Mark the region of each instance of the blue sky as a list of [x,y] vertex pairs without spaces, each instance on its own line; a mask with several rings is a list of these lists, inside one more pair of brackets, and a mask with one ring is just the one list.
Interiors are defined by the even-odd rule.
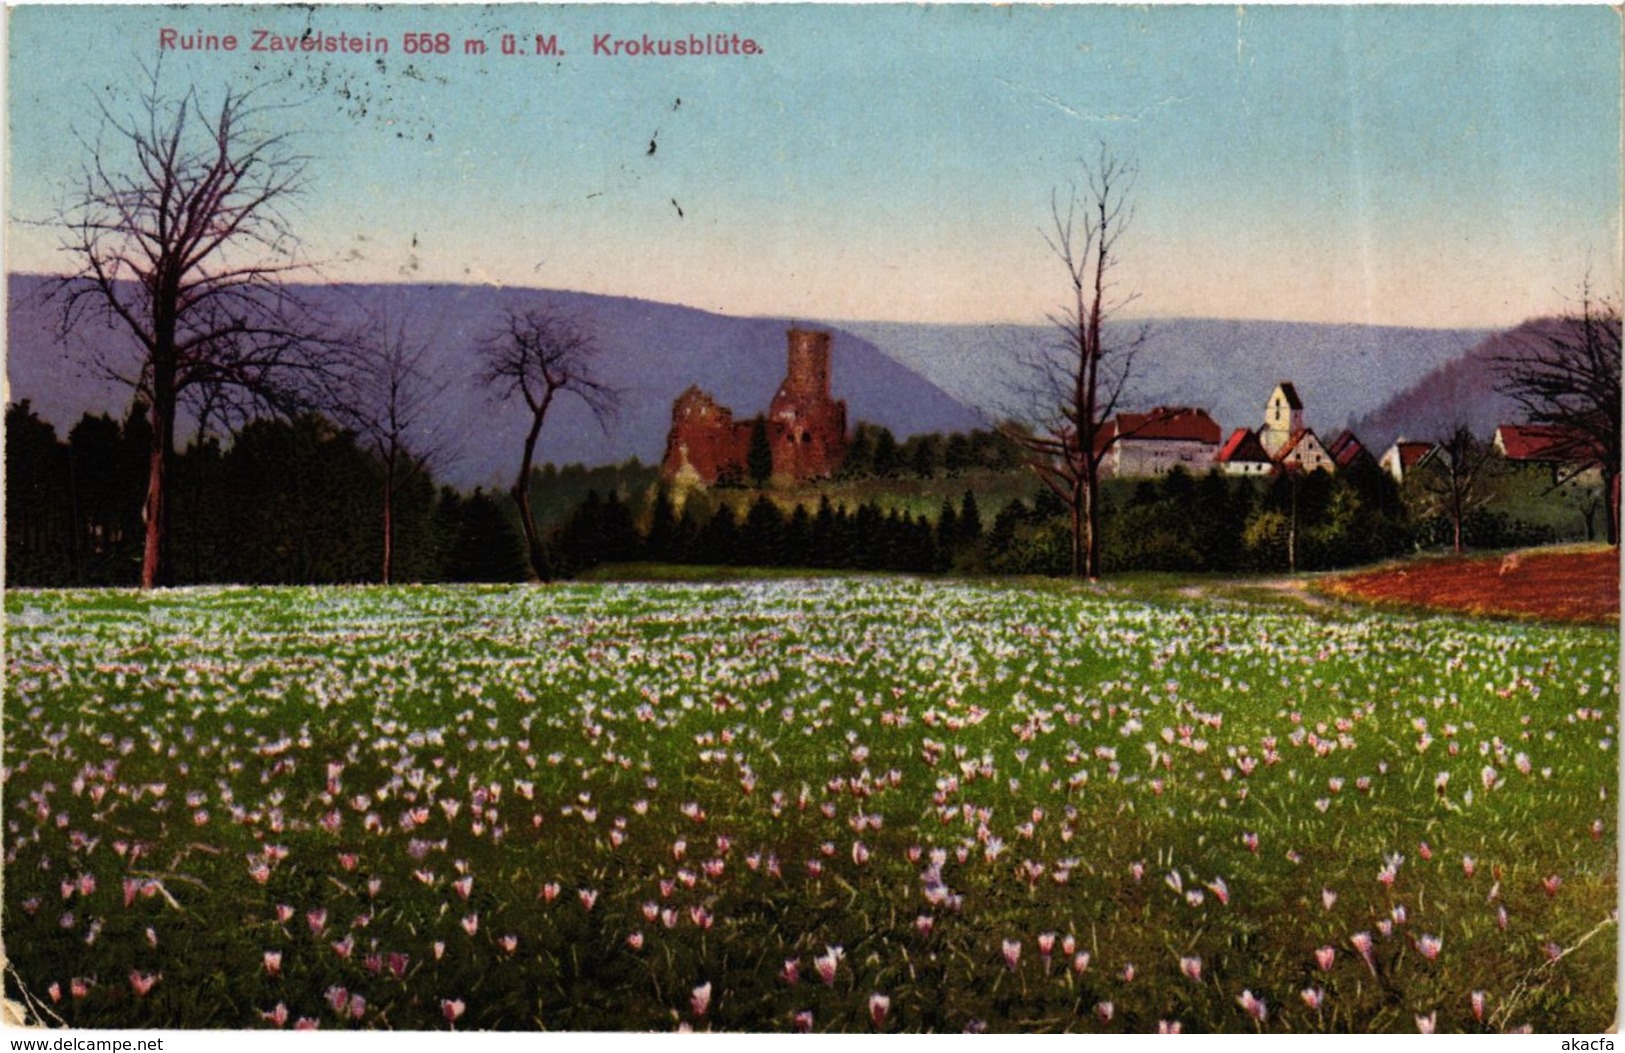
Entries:
[[[1450,326],[1507,324],[1560,307],[1588,270],[1605,287],[1620,283],[1620,21],[1607,7],[579,7],[23,7],[9,12],[9,268],[60,269],[56,234],[29,221],[50,216],[83,157],[69,127],[94,134],[97,97],[127,107],[165,28],[239,35],[237,54],[164,53],[165,88],[265,84],[311,161],[296,220],[307,250],[332,280],[502,282],[641,296],[733,313],[915,321],[1037,321],[1065,295],[1064,278],[1039,237],[1053,187],[1065,186],[1101,141],[1138,164],[1135,223],[1123,245],[1121,277],[1138,313]],[[666,37],[735,32],[761,44],[757,57],[613,58],[591,55],[594,35]],[[388,55],[251,54],[245,49],[257,30],[368,34],[391,41]],[[502,32],[557,34],[563,57],[497,54]],[[454,54],[423,57],[402,53],[403,32],[448,32]],[[454,53],[475,37],[491,48],[484,57]]]

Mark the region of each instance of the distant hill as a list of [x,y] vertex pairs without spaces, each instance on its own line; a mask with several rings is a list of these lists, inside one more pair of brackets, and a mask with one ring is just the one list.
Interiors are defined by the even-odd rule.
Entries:
[[[929,324],[731,317],[669,304],[581,293],[455,285],[337,285],[301,290],[336,325],[353,325],[371,309],[414,318],[447,378],[442,400],[457,457],[440,474],[461,487],[504,483],[515,468],[524,420],[523,409],[494,405],[476,383],[474,347],[507,306],[546,300],[591,321],[607,351],[603,373],[624,391],[622,410],[606,434],[577,403],[560,403],[543,436],[539,458],[560,463],[612,464],[635,456],[650,464],[662,457],[673,398],[696,383],[744,417],[765,410],[785,371],[785,330],[792,324],[815,325],[835,333],[831,387],[849,406],[849,420],[882,423],[899,436],[984,426],[1015,410],[1020,354],[1056,336],[1051,326]],[[1308,423],[1327,438],[1353,422],[1369,446],[1381,448],[1399,432],[1421,434],[1436,421],[1450,392],[1488,387],[1488,373],[1468,352],[1481,355],[1488,330],[1443,330],[1208,319],[1166,319],[1147,322],[1126,409],[1183,403],[1207,408],[1225,430],[1258,424],[1273,384],[1290,378],[1305,402]],[[42,299],[46,278],[11,275],[7,363],[10,401],[26,399],[64,434],[85,410],[123,415],[130,392],[98,375],[92,365],[94,348],[129,349],[129,336],[87,321],[63,343],[57,334],[58,309]],[[1484,408],[1484,421],[1501,411]]]
[[1458,423],[1466,423],[1478,437],[1487,439],[1498,425],[1523,420],[1524,412],[1513,400],[1496,392],[1496,361],[1532,344],[1544,345],[1565,323],[1552,317],[1527,321],[1505,332],[1490,334],[1457,359],[1434,368],[1361,419],[1357,426],[1358,433],[1386,446],[1400,435],[1419,440],[1439,439]]
[[[742,417],[765,411],[785,372],[787,319],[729,317],[662,303],[579,293],[448,285],[342,285],[305,287],[299,292],[338,327],[356,324],[372,309],[385,308],[393,318],[412,317],[448,380],[441,400],[458,457],[439,474],[462,487],[505,483],[516,467],[526,418],[522,406],[495,406],[477,383],[476,344],[507,307],[545,300],[590,321],[604,347],[603,377],[624,391],[620,413],[606,433],[573,399],[560,402],[548,421],[537,457],[559,463],[613,464],[634,456],[653,464],[663,455],[673,399],[690,384],[700,384]],[[130,401],[129,390],[101,377],[92,364],[96,348],[128,352],[134,343],[125,333],[93,323],[82,323],[64,343],[57,334],[59,308],[43,299],[47,278],[13,274],[9,279],[7,371],[10,401],[26,400],[63,435],[85,410],[123,415]],[[849,419],[881,423],[902,437],[922,432],[964,430],[979,424],[970,410],[917,373],[849,331],[833,330],[832,389],[848,402]]]
[[[1259,425],[1267,398],[1278,380],[1292,380],[1306,404],[1306,422],[1327,440],[1349,424],[1374,413],[1407,386],[1460,357],[1487,335],[1488,330],[1445,330],[1261,321],[1171,318],[1117,328],[1120,335],[1144,333],[1126,408],[1144,409],[1157,404],[1188,404],[1206,408],[1225,430]],[[955,326],[845,322],[842,327],[871,341],[966,404],[997,417],[1013,407],[1012,384],[1020,384],[1019,354],[1059,335],[1052,326],[984,325]]]

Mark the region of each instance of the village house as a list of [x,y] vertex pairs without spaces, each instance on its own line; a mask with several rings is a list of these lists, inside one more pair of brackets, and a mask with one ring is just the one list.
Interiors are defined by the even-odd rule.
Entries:
[[1178,466],[1193,474],[1200,474],[1212,467],[1222,434],[1219,424],[1203,409],[1189,407],[1156,407],[1148,412],[1120,414],[1107,421],[1097,437],[1097,450],[1107,446],[1102,464],[1102,475],[1110,477],[1162,476]]
[[1345,429],[1326,446],[1326,451],[1331,457],[1337,470],[1346,470],[1362,464],[1376,467],[1376,460],[1350,429]]
[[1403,483],[1407,475],[1423,467],[1435,454],[1437,447],[1434,443],[1406,440],[1402,435],[1382,456],[1379,461],[1379,467],[1395,479],[1396,483]]
[[1263,476],[1274,472],[1275,464],[1259,440],[1257,433],[1250,429],[1237,428],[1215,457],[1219,467],[1225,474],[1243,476]]
[[1594,442],[1587,437],[1555,425],[1523,424],[1498,426],[1491,441],[1497,453],[1513,464],[1547,470],[1554,486],[1567,481],[1585,485],[1601,484],[1601,474]]

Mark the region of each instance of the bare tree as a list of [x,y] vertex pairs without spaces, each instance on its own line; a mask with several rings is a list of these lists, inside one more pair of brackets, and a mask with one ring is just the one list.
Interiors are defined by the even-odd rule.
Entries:
[[1522,406],[1530,422],[1552,426],[1553,434],[1547,455],[1568,465],[1568,479],[1593,469],[1600,473],[1606,498],[1609,543],[1618,546],[1620,537],[1621,405],[1621,312],[1619,302],[1597,298],[1588,280],[1582,285],[1580,306],[1560,319],[1557,329],[1543,341],[1531,341],[1518,351],[1498,358],[1499,390]]
[[1445,436],[1437,440],[1434,449],[1421,465],[1418,480],[1433,509],[1451,519],[1453,534],[1453,551],[1460,554],[1464,549],[1464,523],[1471,514],[1484,506],[1491,496],[1488,484],[1492,466],[1494,449],[1490,444],[1478,440],[1465,423],[1459,423]]
[[520,468],[511,492],[519,511],[530,565],[538,581],[552,581],[553,573],[543,536],[536,521],[530,495],[535,450],[547,415],[557,396],[568,392],[581,400],[603,427],[618,408],[619,392],[596,376],[596,361],[601,349],[590,330],[554,306],[507,311],[500,325],[481,342],[479,349],[484,365],[482,380],[500,400],[520,396],[530,414],[530,423],[524,442]]
[[1004,432],[1025,450],[1029,469],[1068,506],[1071,523],[1070,573],[1096,580],[1100,574],[1100,482],[1105,458],[1122,435],[1109,424],[1131,375],[1133,359],[1144,338],[1109,343],[1105,330],[1106,320],[1137,297],[1118,292],[1112,274],[1118,264],[1118,244],[1133,216],[1130,196],[1137,171],[1102,146],[1094,163],[1084,162],[1084,186],[1074,184],[1064,203],[1058,193],[1052,196],[1050,226],[1043,231],[1047,245],[1066,270],[1071,293],[1062,308],[1049,316],[1061,339],[1021,359],[1027,381],[1021,393],[1032,428],[1006,427]]
[[395,512],[398,497],[408,483],[446,461],[448,446],[442,423],[444,419],[433,411],[434,396],[446,386],[448,378],[431,366],[428,344],[416,338],[417,323],[409,311],[393,321],[385,310],[371,315],[363,330],[348,341],[352,350],[335,403],[338,416],[371,446],[383,469],[382,504],[383,549],[380,580],[387,585],[393,583],[395,558]]
[[60,223],[67,229],[63,245],[78,267],[64,282],[63,329],[71,329],[85,311],[100,314],[133,333],[139,352],[133,367],[108,357],[100,363],[108,374],[133,387],[149,408],[153,434],[144,507],[145,533],[141,586],[149,589],[166,582],[170,475],[178,405],[191,400],[206,415],[238,419],[266,408],[286,409],[300,402],[303,376],[321,363],[284,280],[302,265],[284,207],[300,190],[306,159],[293,150],[286,136],[259,127],[268,110],[251,103],[251,95],[226,92],[218,107],[207,107],[194,89],[176,100],[162,95],[156,73],[131,114],[120,117],[103,105],[101,134],[84,144],[89,157]]

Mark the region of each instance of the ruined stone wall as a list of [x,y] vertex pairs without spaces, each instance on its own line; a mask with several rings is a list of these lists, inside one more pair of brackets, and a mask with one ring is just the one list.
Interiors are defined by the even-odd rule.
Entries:
[[711,484],[726,475],[744,479],[751,432],[751,421],[737,422],[733,420],[731,410],[718,404],[709,394],[696,387],[691,387],[678,398],[673,408],[673,421],[662,463],[662,474],[666,479]]
[[[846,453],[846,404],[830,397],[830,333],[791,328],[788,333],[787,373],[771,404],[766,424],[775,477],[796,482],[832,475],[840,466]],[[726,477],[747,481],[752,421],[734,421],[730,410],[701,389],[692,386],[677,399],[662,468],[663,477],[671,481],[711,484]]]

